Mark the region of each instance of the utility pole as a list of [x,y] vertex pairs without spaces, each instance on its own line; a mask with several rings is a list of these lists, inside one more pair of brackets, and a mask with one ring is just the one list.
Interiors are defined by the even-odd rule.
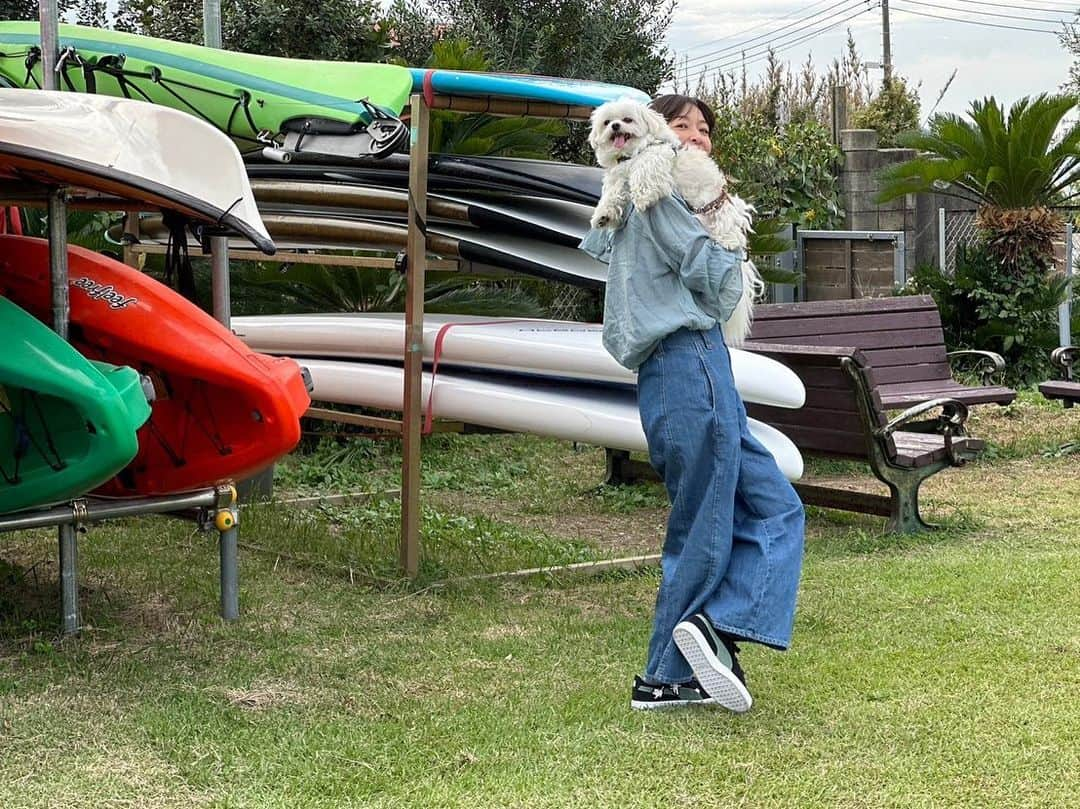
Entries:
[[203,0],[203,18],[204,46],[212,48],[222,48],[221,17],[221,0]]
[[889,0],[881,0],[882,18],[883,54],[883,87],[886,88],[891,84],[892,76],[891,42],[890,33],[889,10]]

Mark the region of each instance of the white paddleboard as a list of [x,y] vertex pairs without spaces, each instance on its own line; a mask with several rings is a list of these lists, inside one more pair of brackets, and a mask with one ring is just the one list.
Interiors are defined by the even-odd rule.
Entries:
[[[629,391],[580,386],[570,382],[530,380],[515,381],[505,378],[438,371],[431,400],[433,416],[509,431],[541,435],[617,449],[648,451],[634,395]],[[401,411],[404,381],[402,368],[358,362],[297,358],[309,370],[314,386],[312,400]],[[751,432],[772,453],[784,475],[791,481],[800,478],[804,469],[801,454],[789,438],[771,426],[749,419]],[[425,372],[422,398],[425,408],[432,388],[431,374]]]
[[[636,386],[636,374],[618,365],[601,345],[602,325],[560,321],[427,314],[424,318],[424,357],[431,362],[440,330],[444,334],[438,361],[441,365]],[[254,350],[270,354],[402,361],[404,341],[404,316],[398,313],[353,313],[232,317],[231,327]],[[786,408],[800,408],[805,402],[805,389],[797,374],[771,358],[734,348],[730,352],[736,387],[744,401]]]

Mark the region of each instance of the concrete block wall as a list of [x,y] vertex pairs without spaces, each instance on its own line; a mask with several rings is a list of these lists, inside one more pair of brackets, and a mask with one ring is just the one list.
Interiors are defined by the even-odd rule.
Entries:
[[[886,166],[911,159],[917,153],[911,149],[878,149],[878,134],[873,130],[847,130],[841,131],[840,144],[844,159],[839,178],[841,198],[846,216],[844,230],[901,231],[905,232],[905,268],[909,275],[915,270],[919,251],[917,245],[920,229],[926,234],[917,214],[918,209],[916,195],[909,195],[884,203],[876,203],[875,198],[882,188],[877,174]],[[934,218],[936,233],[936,208]]]

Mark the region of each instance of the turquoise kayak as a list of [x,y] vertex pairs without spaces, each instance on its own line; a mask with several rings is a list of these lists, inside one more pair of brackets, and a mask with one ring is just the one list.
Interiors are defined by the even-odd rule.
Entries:
[[7,336],[0,358],[0,514],[61,502],[83,494],[109,480],[135,457],[139,447],[135,431],[149,419],[150,408],[140,375],[132,368],[89,361],[45,325],[5,298],[0,298],[0,327]]
[[411,68],[413,92],[421,92],[426,90],[453,95],[502,98],[577,106],[596,107],[608,101],[626,98],[645,103],[650,101],[649,95],[635,88],[586,80],[559,78],[539,75],[477,72],[471,71],[419,68]]
[[[407,129],[397,117],[407,102],[413,82],[409,69],[395,65],[290,59],[235,52],[85,26],[60,25],[60,84],[62,89],[146,100],[198,115],[230,135],[242,151],[270,149],[271,155],[285,161],[298,154],[339,157],[380,156],[396,149],[407,137]],[[38,22],[0,22],[0,83],[29,88],[41,88],[40,32]]]

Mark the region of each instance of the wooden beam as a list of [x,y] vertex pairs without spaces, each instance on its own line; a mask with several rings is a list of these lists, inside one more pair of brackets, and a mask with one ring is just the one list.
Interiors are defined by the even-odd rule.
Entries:
[[[450,110],[465,113],[484,113],[497,116],[517,116],[579,120],[588,120],[592,112],[592,107],[580,105],[571,105],[488,97],[454,96],[436,94],[432,100],[431,109]],[[410,113],[416,106],[414,101],[410,106]],[[413,95],[414,99],[423,97]]]
[[420,518],[419,494],[421,479],[421,444],[423,349],[423,324],[427,242],[426,230],[430,111],[421,94],[412,94],[410,101],[410,147],[408,216],[405,325],[403,415],[403,448],[401,520],[399,562],[403,575],[413,579],[418,571]]
[[[229,249],[229,257],[236,260],[307,264],[373,269],[395,269],[395,259],[387,257],[342,255],[319,252],[297,252],[286,250],[280,250],[272,257],[255,250]],[[458,260],[428,259],[428,266],[430,270],[455,273],[461,271]],[[168,250],[165,245],[141,243],[130,246],[132,253],[163,254]],[[209,258],[210,254],[198,249],[189,251],[192,258]]]
[[398,420],[353,413],[317,407],[309,407],[303,416],[312,418],[357,426],[369,427],[400,435],[403,431],[403,423]]

